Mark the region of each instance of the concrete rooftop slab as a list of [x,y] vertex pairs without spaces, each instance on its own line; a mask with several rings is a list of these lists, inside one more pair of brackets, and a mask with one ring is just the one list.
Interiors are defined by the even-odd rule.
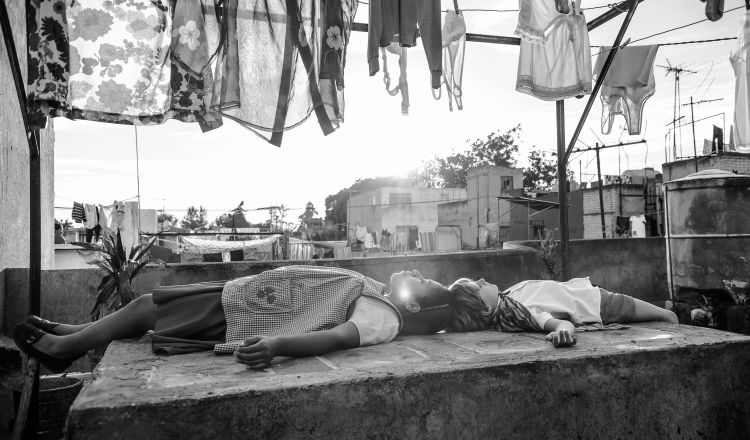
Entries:
[[577,346],[558,350],[543,341],[544,334],[483,332],[398,338],[391,343],[331,353],[326,356],[279,360],[265,371],[252,371],[228,356],[199,353],[168,357],[153,355],[148,339],[115,341],[73,405],[68,422],[69,439],[192,438],[456,438],[535,438],[561,435],[588,438],[700,438],[750,436],[750,337],[702,328],[648,322],[622,330],[579,333]]

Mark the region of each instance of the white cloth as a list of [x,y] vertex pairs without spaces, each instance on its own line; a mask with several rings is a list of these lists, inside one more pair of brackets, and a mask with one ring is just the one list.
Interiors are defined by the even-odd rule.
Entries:
[[544,324],[552,317],[568,320],[577,325],[585,323],[601,323],[600,309],[601,303],[601,295],[599,289],[593,286],[588,278],[575,278],[565,282],[561,282],[546,280],[536,280],[524,281],[513,286],[506,290],[510,298],[516,300],[527,308],[540,327],[544,328]]
[[85,216],[86,220],[84,222],[84,227],[87,229],[93,229],[98,225],[99,221],[97,206],[95,205],[85,204],[84,207]]
[[105,229],[115,231],[122,228],[125,214],[125,207],[123,203],[119,202],[115,202],[114,204],[106,206],[99,206],[99,224]]
[[580,7],[580,1],[576,2],[569,14],[558,13],[553,0],[519,0],[519,22],[515,33],[521,37],[516,90],[536,97],[540,99],[554,101],[591,93],[592,85],[591,53],[589,43],[588,31],[585,18]]
[[641,215],[637,216],[630,216],[631,236],[634,237],[640,237],[638,238],[646,237],[646,222],[645,215]]
[[445,84],[449,105],[449,110],[453,111],[453,100],[455,99],[456,105],[459,111],[463,109],[462,95],[462,79],[466,40],[466,28],[463,15],[449,10],[445,15],[445,20],[442,32],[443,58],[443,83]]
[[186,249],[192,252],[202,254],[211,253],[228,252],[236,250],[252,250],[258,252],[272,252],[272,247],[279,239],[282,235],[273,235],[266,238],[257,240],[231,241],[208,240],[185,236],[181,237],[182,242]]
[[[643,109],[646,102],[655,92],[654,62],[659,45],[649,45],[645,46],[629,46],[619,49],[601,86],[602,116],[601,125],[603,134],[610,134],[616,114],[622,115],[625,119],[630,135],[637,135],[641,133],[641,124]],[[594,77],[598,77],[609,53],[610,47],[602,47],[595,64],[594,71]]]
[[360,341],[360,346],[374,345],[391,341],[397,336],[399,329],[399,320],[394,309],[383,302],[366,296],[362,296],[356,300],[352,314],[349,319],[356,326],[359,333]]
[[750,51],[750,10],[745,14],[740,30],[735,48],[731,53],[730,60],[736,78],[735,89],[734,126],[733,130],[735,147],[737,151],[750,153],[750,56],[748,56]]

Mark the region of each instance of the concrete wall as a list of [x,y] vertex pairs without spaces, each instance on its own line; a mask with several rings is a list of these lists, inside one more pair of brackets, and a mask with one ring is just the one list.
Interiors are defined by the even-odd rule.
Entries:
[[[29,151],[7,53],[5,43],[0,34],[0,92],[3,102],[0,112],[0,273],[8,267],[29,267]],[[50,269],[54,267],[53,237],[54,211],[53,207],[54,163],[53,145],[54,141],[54,133],[51,127],[41,132],[41,147],[42,268]],[[25,10],[23,1],[6,2],[10,18],[17,52],[22,73],[25,79],[27,70],[26,55]],[[4,306],[5,290],[0,282],[0,311]]]
[[[467,228],[464,240],[468,248],[475,249],[487,246],[482,239],[483,233],[481,225],[494,224],[490,227],[493,232],[509,228],[512,223],[511,213],[513,205],[508,200],[498,200],[497,196],[503,195],[508,196],[518,194],[523,187],[523,169],[495,166],[484,166],[469,169],[467,173],[467,209],[466,216],[471,227]],[[503,188],[503,180],[507,178],[512,178],[512,184],[507,188]],[[510,236],[500,233],[506,240]]]
[[[507,240],[532,240],[538,238],[533,236],[533,228],[529,225],[536,222],[544,225],[547,230],[559,229],[559,209],[549,209],[542,211],[538,211],[531,209],[528,213],[526,207],[522,205],[516,205],[511,214],[512,222]],[[570,239],[582,239],[584,231],[583,218],[583,191],[573,191],[568,193],[569,215],[569,235]],[[537,199],[558,203],[558,193],[554,193],[542,194],[537,195]],[[559,237],[559,230],[554,236]]]
[[[605,219],[606,235],[611,238],[616,236],[616,216],[636,216],[645,214],[646,199],[643,185],[615,184],[602,187]],[[601,229],[600,206],[598,188],[583,189],[583,224],[584,232],[583,239],[595,239],[602,238]]]
[[[698,157],[698,171],[710,169],[718,169],[730,172],[735,170],[740,174],[750,174],[750,155],[741,153],[731,152],[722,152],[715,155]],[[662,166],[665,182],[682,178],[696,172],[695,165],[695,159],[687,159],[663,164]]]
[[[590,277],[591,282],[613,292],[625,294],[661,305],[669,298],[666,269],[666,246],[664,237],[607,239],[585,240],[570,240],[571,277]],[[506,243],[505,247],[514,247],[519,244],[535,249],[539,247],[539,241]],[[560,263],[558,254],[558,268]]]
[[438,205],[438,224],[441,226],[457,226],[461,229],[462,249],[467,249],[473,246],[470,240],[472,236],[470,229],[471,225],[467,214],[468,212],[468,200],[461,200],[463,201],[452,202],[448,202]]

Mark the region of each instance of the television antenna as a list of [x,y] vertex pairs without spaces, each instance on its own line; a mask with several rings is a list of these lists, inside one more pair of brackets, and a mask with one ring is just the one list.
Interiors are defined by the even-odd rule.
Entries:
[[[674,90],[673,113],[673,119],[671,123],[674,130],[676,127],[676,122],[683,117],[681,114],[680,89],[680,77],[684,74],[694,74],[698,72],[685,68],[684,65],[672,65],[668,58],[667,60],[667,66],[659,65],[656,66],[666,70],[665,76],[674,75]],[[677,157],[677,138],[676,133],[673,136],[673,159]],[[682,145],[680,145],[680,150],[682,150]]]

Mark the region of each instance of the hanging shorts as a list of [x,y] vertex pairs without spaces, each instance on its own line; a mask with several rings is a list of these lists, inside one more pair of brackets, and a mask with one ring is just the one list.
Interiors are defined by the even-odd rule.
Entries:
[[167,286],[159,287],[152,292],[153,300],[156,306],[156,321],[154,331],[152,335],[152,349],[154,353],[171,355],[188,353],[207,350],[213,350],[214,346],[225,342],[226,326],[226,321],[221,301],[223,287],[226,281],[208,282],[185,285]]
[[612,293],[604,289],[599,288],[601,296],[600,315],[603,324],[616,323],[625,323],[632,322],[635,315],[635,302],[633,298],[627,295]]

